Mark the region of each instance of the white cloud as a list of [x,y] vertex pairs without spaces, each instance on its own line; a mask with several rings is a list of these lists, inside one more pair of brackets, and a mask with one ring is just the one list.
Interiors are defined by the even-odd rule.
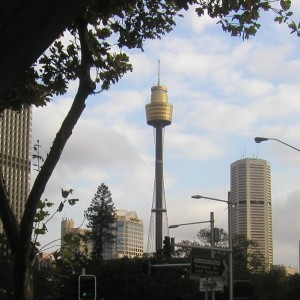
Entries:
[[[300,159],[299,153],[275,142],[258,145],[252,140],[257,135],[277,137],[300,147],[300,124],[299,120],[300,104],[298,100],[300,72],[298,54],[298,40],[277,26],[265,24],[257,36],[248,41],[229,37],[211,20],[205,17],[198,21],[194,14],[188,13],[185,19],[178,21],[179,27],[160,41],[150,41],[145,44],[145,53],[135,52],[130,54],[134,68],[133,73],[128,74],[110,90],[89,98],[87,106],[70,139],[45,192],[44,197],[60,202],[60,188],[73,188],[75,197],[80,199],[79,204],[66,210],[52,222],[49,234],[60,235],[59,225],[62,216],[72,217],[78,225],[82,220],[84,211],[88,206],[98,186],[103,182],[109,186],[117,208],[136,210],[139,216],[144,219],[146,238],[148,230],[153,193],[154,171],[154,145],[153,130],[146,122],[144,105],[150,101],[150,88],[158,81],[157,59],[161,59],[161,82],[168,87],[169,101],[174,105],[173,122],[165,131],[164,157],[165,167],[164,174],[169,222],[184,223],[207,219],[211,211],[216,212],[218,226],[228,227],[226,206],[210,202],[195,202],[190,199],[191,194],[202,193],[212,197],[225,198],[229,189],[229,165],[246,153],[259,153],[259,157],[270,161],[272,165],[274,244],[274,262],[298,265],[297,227],[285,224],[297,224],[298,200],[299,193],[298,186]],[[63,97],[56,100],[45,108],[35,109],[33,123],[33,141],[40,139],[43,151],[48,149],[71,102],[71,98]],[[195,239],[198,228],[187,227],[179,231],[171,231],[178,239]]]

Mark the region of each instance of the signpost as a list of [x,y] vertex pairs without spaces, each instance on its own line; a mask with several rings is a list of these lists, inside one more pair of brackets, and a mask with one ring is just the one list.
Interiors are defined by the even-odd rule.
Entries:
[[224,290],[224,281],[222,277],[206,277],[204,278],[200,278],[200,292],[212,291],[219,291],[223,292]]
[[223,275],[228,269],[226,262],[222,260],[213,258],[192,257],[191,268],[191,270],[192,274],[200,276],[223,276]]

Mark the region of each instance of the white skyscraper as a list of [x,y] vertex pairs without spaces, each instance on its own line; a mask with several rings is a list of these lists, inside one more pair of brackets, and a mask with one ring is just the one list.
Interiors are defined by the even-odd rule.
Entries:
[[[5,110],[0,117],[0,159],[1,169],[6,189],[10,198],[11,202],[10,204],[15,214],[18,221],[20,221],[22,216],[29,192],[30,184],[31,152],[31,134],[32,130],[31,123],[32,122],[31,115],[31,107],[28,107],[19,112],[17,112],[10,110]],[[0,232],[3,232],[2,222],[0,220]]]
[[260,251],[264,256],[269,267],[273,264],[273,249],[272,226],[272,212],[271,189],[271,178],[270,163],[266,160],[250,158],[246,158],[237,161],[231,164],[231,199],[233,204],[232,219],[232,231],[233,235],[245,235],[247,239],[255,241],[257,244],[256,250]]

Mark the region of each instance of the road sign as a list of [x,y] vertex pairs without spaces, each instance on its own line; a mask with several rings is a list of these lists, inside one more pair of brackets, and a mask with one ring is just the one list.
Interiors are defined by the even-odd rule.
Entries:
[[224,278],[222,277],[207,277],[205,278],[200,278],[200,292],[213,291],[224,291]]
[[192,257],[191,268],[191,270],[192,274],[200,276],[222,276],[225,270],[226,263],[222,261],[223,260],[212,258],[211,258]]

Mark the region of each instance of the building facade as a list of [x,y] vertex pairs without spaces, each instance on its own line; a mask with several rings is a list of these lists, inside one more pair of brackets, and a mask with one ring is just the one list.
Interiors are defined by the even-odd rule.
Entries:
[[61,245],[62,249],[65,246],[71,247],[73,251],[78,253],[85,254],[89,256],[91,253],[92,249],[92,245],[90,241],[89,241],[85,238],[87,230],[88,229],[74,227],[74,223],[73,219],[63,218],[61,222]]
[[121,210],[117,210],[117,219],[116,226],[117,230],[116,235],[117,236],[116,241],[116,257],[120,258],[125,256],[130,257],[142,257],[144,252],[143,249],[144,245],[143,236],[144,236],[143,231],[143,220],[138,217],[137,213],[133,211]]
[[271,187],[271,176],[270,163],[266,160],[250,158],[245,158],[232,163],[230,167],[231,181],[231,200],[233,205],[232,214],[232,235],[243,235],[249,240],[255,241],[257,245],[254,250],[258,251],[263,254],[267,265],[270,269],[273,263],[273,246],[272,223],[272,210]]
[[283,272],[285,275],[290,276],[288,275],[293,275],[298,273],[298,269],[297,268],[293,266],[281,265],[273,265],[272,269],[275,270]]
[[[29,192],[30,186],[31,153],[32,112],[30,106],[18,112],[10,110],[5,110],[0,117],[0,157],[1,169],[8,194],[10,198],[12,207],[18,221],[20,221],[22,216]],[[2,222],[0,220],[0,232],[3,232]]]
[[[126,257],[142,257],[144,252],[143,249],[144,242],[143,237],[143,220],[139,218],[136,212],[124,210],[116,210],[116,223],[112,224],[110,230],[112,234],[116,236],[114,243],[108,243],[104,245],[102,255],[104,260]],[[61,246],[70,245],[70,238],[73,239],[80,236],[83,237],[88,229],[78,228],[74,227],[74,221],[71,219],[63,218],[61,224]],[[76,252],[85,253],[89,256],[92,252],[93,246],[91,241],[80,238],[77,243],[71,243],[74,251]]]
[[120,209],[116,211],[116,223],[112,225],[112,234],[116,235],[115,243],[107,244],[104,247],[103,255],[103,259],[113,259],[125,257],[142,257],[144,252],[143,249],[143,220],[138,217],[137,213],[133,211],[121,210]]

